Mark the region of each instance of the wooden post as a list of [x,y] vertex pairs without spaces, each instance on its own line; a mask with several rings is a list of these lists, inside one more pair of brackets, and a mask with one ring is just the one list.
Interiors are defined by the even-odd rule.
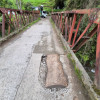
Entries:
[[2,37],[6,36],[5,35],[5,14],[3,14],[2,17]]

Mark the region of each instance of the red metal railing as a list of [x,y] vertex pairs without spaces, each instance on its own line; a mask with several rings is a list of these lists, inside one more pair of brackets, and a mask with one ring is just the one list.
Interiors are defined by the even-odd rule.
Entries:
[[[75,10],[62,12],[58,12],[52,13],[52,19],[55,23],[56,25],[60,30],[65,39],[68,43],[70,47],[73,51],[73,52],[77,52],[87,41],[97,33],[97,41],[96,56],[96,67],[95,78],[95,82],[96,86],[100,89],[100,9],[83,9],[81,10]],[[83,19],[85,15],[86,16],[87,14],[88,20],[87,25],[83,31],[84,32],[80,33],[80,30],[79,30],[81,26],[80,25],[82,22],[82,17]],[[89,32],[89,31],[90,27],[92,31]]]
[[[29,23],[34,21],[35,20],[39,17],[39,11],[27,11],[14,9],[4,8],[0,8],[0,13],[2,18],[1,27],[0,26],[1,33],[2,35],[0,36],[4,37],[6,33],[7,35],[7,33],[10,34],[11,32],[12,29],[13,31],[22,27],[29,24]],[[5,32],[6,30],[7,32],[8,33]]]

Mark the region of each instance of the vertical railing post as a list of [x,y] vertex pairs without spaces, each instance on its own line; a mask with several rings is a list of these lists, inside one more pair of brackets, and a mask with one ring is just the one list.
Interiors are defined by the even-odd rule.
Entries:
[[97,38],[97,42],[96,55],[96,64],[95,77],[95,84],[98,89],[100,89],[100,23],[98,26]]
[[62,27],[62,16],[63,14],[61,12],[60,24],[60,31]]
[[66,15],[65,24],[65,40],[67,40],[67,38],[68,26],[67,27],[68,19]]
[[32,13],[31,14],[31,22],[33,22]]
[[34,12],[32,12],[32,19],[34,22]]
[[76,20],[76,14],[74,14],[74,19],[73,17],[72,25],[70,29],[69,37],[68,42],[70,45],[71,41],[71,40],[74,28]]
[[9,22],[8,30],[8,34],[10,34],[11,28],[11,24],[10,26],[11,23],[12,11],[10,11]]
[[75,34],[73,40],[72,46],[74,46],[76,38],[79,28],[83,15],[81,15],[77,26]]
[[17,14],[16,13],[15,11],[15,16],[17,25],[17,29],[19,27],[18,18]]
[[6,36],[5,35],[5,14],[3,12],[2,17],[2,37]]

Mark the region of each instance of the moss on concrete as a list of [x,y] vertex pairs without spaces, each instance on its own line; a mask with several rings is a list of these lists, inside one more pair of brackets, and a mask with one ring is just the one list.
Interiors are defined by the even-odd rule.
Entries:
[[27,28],[28,30],[28,26],[29,27],[36,23],[41,19],[39,17],[38,19],[32,22],[26,26],[23,30],[24,32]]
[[72,55],[70,54],[72,53],[68,53],[67,56],[71,61],[71,59]]
[[82,72],[78,69],[80,68],[76,67],[76,63],[74,59],[72,59],[72,57],[71,53],[68,53],[67,57],[70,59],[74,67],[76,75],[78,76],[79,80],[83,81],[82,80]]
[[[67,53],[69,54],[67,56],[72,63],[74,67],[75,71],[76,74],[79,79],[79,81],[80,79],[82,83],[83,83],[82,80],[82,72],[78,69],[80,68],[76,67],[76,63],[74,59],[72,59],[72,57],[71,53]],[[96,94],[100,96],[100,90],[95,87],[97,86],[93,85],[92,87],[96,93]],[[85,84],[83,84],[83,85],[84,85]]]
[[95,92],[100,96],[100,89],[97,89],[95,85],[92,86]]
[[75,66],[75,72],[79,79],[80,80],[82,81],[82,73],[77,66],[76,68]]

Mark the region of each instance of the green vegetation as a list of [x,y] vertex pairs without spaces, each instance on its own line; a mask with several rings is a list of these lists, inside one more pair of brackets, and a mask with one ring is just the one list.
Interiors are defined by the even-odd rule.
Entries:
[[[32,10],[32,7],[37,7],[43,5],[44,5],[44,10],[48,11],[52,11],[52,7],[53,7],[55,3],[51,0],[21,0],[21,8],[23,10]],[[20,0],[1,0],[0,3],[0,7],[10,8],[17,9],[18,9],[18,4],[15,2],[18,1],[19,3]],[[45,6],[46,6],[46,7],[45,8]]]
[[[38,7],[42,5],[44,5],[44,10],[49,11],[53,10],[50,8],[53,6],[51,1],[49,0],[21,0],[22,4],[22,9],[25,10],[32,10],[32,7]],[[16,0],[11,0],[9,1],[13,2],[14,7],[13,5],[13,7],[16,9],[17,8],[16,4]],[[46,7],[45,8],[45,6],[46,6]]]
[[27,26],[25,27],[23,31],[24,31],[30,27],[34,24],[38,22],[40,19],[39,17],[38,19],[34,21]]
[[76,63],[74,59],[72,57],[71,53],[68,53],[67,56],[72,63],[74,67],[75,71],[76,74],[79,79],[79,81],[80,79],[82,83],[82,72],[78,69],[80,68],[76,67]]
[[71,53],[68,53],[68,54],[67,56],[70,60],[72,56]]
[[[83,66],[87,67],[88,70],[88,67],[91,69],[95,67],[96,57],[96,48],[97,34],[94,35],[96,36],[94,36],[80,49],[76,54],[76,55],[79,59],[80,61],[83,65]],[[98,0],[97,1],[91,0],[66,0],[65,3],[64,10],[70,10],[77,9],[81,9],[96,8],[100,8],[100,1]],[[82,33],[86,26],[88,22],[88,16],[84,16],[82,20],[82,22],[80,26],[78,35],[80,35]],[[87,35],[90,31],[91,33],[92,28],[96,25],[92,26],[91,27],[86,34]]]
[[95,87],[97,86],[94,85],[92,86],[95,92],[100,96],[100,90]]
[[78,69],[80,68],[75,67],[75,72],[79,79],[80,80],[82,81],[82,72]]
[[[54,11],[56,11],[69,10],[76,9],[91,8],[95,8],[93,7],[99,8],[100,6],[100,1],[99,0],[93,1],[95,0],[21,0],[21,3],[22,6],[21,6],[23,10],[27,8],[24,6],[30,7],[34,7],[42,5],[47,6],[49,7],[44,7],[45,10],[50,11],[51,11],[52,6],[54,9]],[[16,1],[20,1],[20,0],[2,0],[0,1],[0,5],[1,7],[12,8],[17,9],[18,8],[17,5]]]

